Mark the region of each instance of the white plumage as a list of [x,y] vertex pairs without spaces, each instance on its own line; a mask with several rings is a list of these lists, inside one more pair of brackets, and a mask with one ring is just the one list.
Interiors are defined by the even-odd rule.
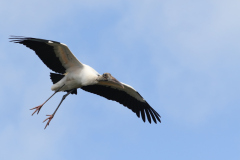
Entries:
[[65,76],[58,82],[51,87],[52,90],[55,91],[64,84],[66,85],[64,87],[59,90],[61,91],[70,90],[76,88],[80,88],[83,86],[91,85],[96,84],[99,82],[96,80],[100,74],[92,68],[90,66],[83,64],[81,64],[81,67],[73,67],[66,70],[67,71]]

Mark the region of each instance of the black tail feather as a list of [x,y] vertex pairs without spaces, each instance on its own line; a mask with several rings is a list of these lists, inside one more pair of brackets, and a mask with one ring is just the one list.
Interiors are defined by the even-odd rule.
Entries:
[[54,84],[61,80],[64,76],[65,75],[53,73],[50,73],[50,77],[53,83]]

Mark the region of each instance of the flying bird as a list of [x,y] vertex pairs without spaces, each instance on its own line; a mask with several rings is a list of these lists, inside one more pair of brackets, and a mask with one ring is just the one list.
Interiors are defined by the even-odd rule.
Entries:
[[70,94],[77,94],[77,89],[80,88],[85,91],[93,93],[114,101],[118,102],[133,111],[140,119],[140,115],[145,123],[146,116],[150,124],[152,120],[156,123],[159,122],[161,123],[160,116],[147,102],[134,88],[130,86],[119,81],[115,78],[109,73],[104,73],[101,75],[95,70],[91,67],[87,65],[80,62],[69,49],[65,44],[55,41],[35,38],[19,36],[12,36],[8,39],[11,39],[10,43],[11,42],[22,44],[29,48],[33,50],[46,66],[50,69],[56,73],[50,73],[50,77],[53,83],[51,90],[55,92],[42,104],[38,106],[31,109],[35,111],[31,115],[38,114],[41,109],[46,102],[53,96],[58,92],[63,91],[67,92],[62,98],[59,104],[55,110],[53,114],[49,115],[43,122],[47,121],[45,128],[47,127],[55,115],[58,109],[66,97]]

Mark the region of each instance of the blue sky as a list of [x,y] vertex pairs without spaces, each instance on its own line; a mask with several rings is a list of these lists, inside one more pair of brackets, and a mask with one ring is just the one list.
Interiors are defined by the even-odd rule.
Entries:
[[[240,103],[239,99],[240,91],[240,20],[240,1],[234,0],[182,1],[172,0],[167,1],[147,0],[130,1],[120,0],[101,0],[77,1],[67,0],[57,1],[1,0],[0,21],[1,26],[0,37],[1,86],[0,95],[0,158],[9,160],[22,159],[28,160],[69,159],[107,160],[138,159],[166,159],[170,160],[181,159],[188,160],[197,159],[240,159]],[[9,35],[29,36],[59,41],[66,44],[81,62],[90,65],[100,73],[108,72],[121,81],[134,87],[162,117],[162,123],[157,125],[145,123],[129,110],[116,102],[110,101],[98,96],[79,90],[77,96],[72,95],[65,100],[47,129],[45,131],[42,121],[46,118],[46,114],[51,114],[61,99],[63,93],[59,93],[48,102],[38,115],[31,116],[30,108],[34,107],[44,102],[52,93],[50,89],[52,84],[49,78],[49,70],[39,59],[33,51],[21,45],[8,42]]]

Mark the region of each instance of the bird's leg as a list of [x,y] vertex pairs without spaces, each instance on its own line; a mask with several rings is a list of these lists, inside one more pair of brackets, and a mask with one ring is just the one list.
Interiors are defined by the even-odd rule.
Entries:
[[71,90],[66,94],[62,97],[62,99],[59,104],[58,107],[57,107],[52,115],[47,115],[45,116],[50,116],[44,120],[43,123],[48,120],[48,121],[44,129],[46,129],[46,128],[49,124],[50,122],[53,118],[58,109],[64,100],[68,95],[74,91],[74,89]]
[[36,107],[30,109],[30,110],[34,110],[34,109],[36,110],[32,113],[32,117],[37,111],[37,115],[40,111],[40,110],[45,103],[50,99],[58,92],[59,92],[59,91],[65,84],[62,86],[53,93],[44,103]]

